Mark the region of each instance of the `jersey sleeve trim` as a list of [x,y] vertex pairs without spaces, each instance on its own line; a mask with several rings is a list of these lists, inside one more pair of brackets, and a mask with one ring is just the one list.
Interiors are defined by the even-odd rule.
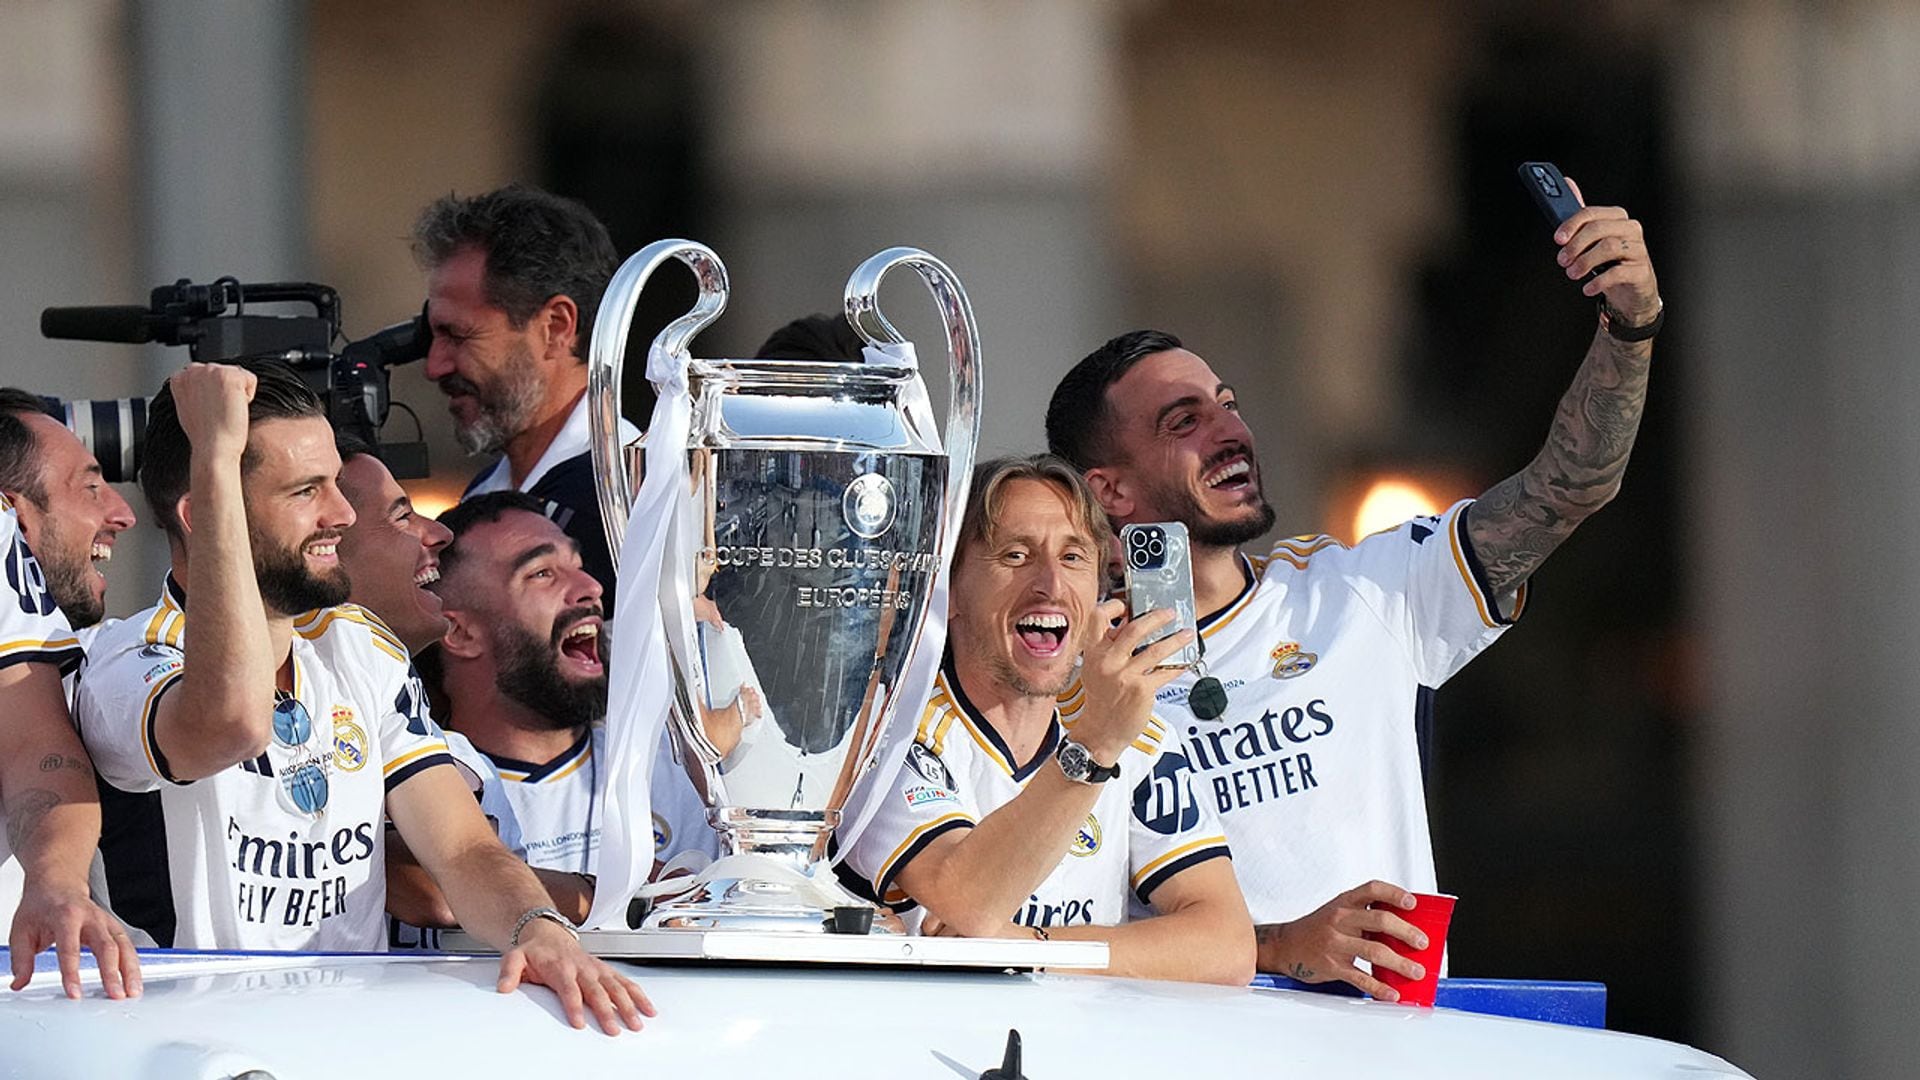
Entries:
[[442,746],[435,748],[425,748],[405,756],[389,766],[384,775],[384,790],[390,792],[414,776],[428,769],[439,766],[456,767],[458,761]]
[[1471,593],[1482,621],[1489,628],[1498,628],[1512,625],[1522,614],[1529,589],[1529,582],[1522,582],[1515,592],[1514,611],[1510,617],[1502,613],[1495,592],[1487,582],[1485,571],[1473,547],[1467,531],[1467,510],[1473,503],[1464,501],[1454,513],[1454,527],[1448,530],[1455,564]]
[[1150,862],[1132,877],[1136,896],[1144,903],[1150,901],[1151,894],[1168,880],[1187,869],[1216,858],[1232,858],[1225,836],[1215,835],[1197,839],[1165,853]]
[[53,639],[29,639],[0,643],[0,670],[16,664],[38,662],[55,665],[62,675],[71,673],[84,660],[84,653],[76,637],[69,636]]
[[894,877],[936,838],[954,830],[974,828],[977,824],[971,816],[954,811],[925,823],[914,829],[882,864],[872,891],[877,895],[887,895],[892,886]]
[[295,631],[301,637],[310,641],[319,639],[335,621],[347,621],[367,628],[371,645],[404,664],[411,662],[405,646],[387,626],[370,612],[355,605],[347,604],[310,613],[295,625]]
[[149,689],[142,707],[140,731],[143,748],[149,766],[155,775],[169,784],[182,785],[189,783],[178,778],[173,774],[157,739],[157,720],[159,706],[165,695],[178,685],[184,674],[184,668],[167,674]]

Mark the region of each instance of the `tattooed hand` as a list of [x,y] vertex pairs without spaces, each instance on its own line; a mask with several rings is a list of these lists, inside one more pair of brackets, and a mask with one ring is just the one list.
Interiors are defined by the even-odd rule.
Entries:
[[1388,968],[1412,980],[1424,976],[1423,966],[1392,951],[1386,944],[1365,939],[1366,932],[1389,934],[1417,949],[1425,947],[1426,935],[1394,913],[1368,906],[1377,902],[1410,910],[1416,901],[1410,892],[1377,879],[1342,893],[1308,915],[1289,923],[1256,925],[1257,971],[1283,974],[1303,983],[1343,981],[1382,1001],[1397,1001],[1398,992],[1359,969],[1354,961],[1362,958],[1375,968]]
[[[1560,403],[1545,445],[1528,467],[1490,488],[1468,511],[1467,532],[1491,588],[1505,606],[1509,597],[1578,524],[1617,494],[1644,409],[1652,341],[1622,342],[1598,328],[1585,358]],[[1588,207],[1568,218],[1555,233],[1559,263],[1574,281],[1607,262],[1615,264],[1582,287],[1585,296],[1604,296],[1617,325],[1642,326],[1662,310],[1658,286],[1640,224],[1619,207]]]

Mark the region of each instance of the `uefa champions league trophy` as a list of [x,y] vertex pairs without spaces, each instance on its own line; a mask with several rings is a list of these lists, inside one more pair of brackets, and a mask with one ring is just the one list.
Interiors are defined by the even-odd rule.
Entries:
[[[655,885],[640,931],[898,932],[898,924],[840,887],[826,865],[827,845],[854,782],[895,711],[920,708],[939,655],[920,655],[934,586],[953,555],[978,433],[978,333],[967,297],[949,268],[924,251],[894,247],[863,262],[845,286],[845,315],[869,346],[863,362],[694,359],[688,351],[693,337],[725,309],[727,272],[711,249],[673,239],[650,245],[627,260],[608,287],[596,322],[588,367],[593,459],[610,548],[618,564],[630,509],[641,496],[647,467],[675,473],[661,505],[658,610],[673,671],[670,730],[719,834],[721,857],[697,875]],[[648,376],[662,395],[683,395],[679,413],[659,408],[643,440],[623,447],[618,430],[623,354],[637,299],[652,273],[670,259],[685,263],[699,282],[695,307],[659,332],[648,355]],[[909,345],[878,308],[882,277],[899,265],[913,268],[931,291],[943,319],[951,364],[951,395],[943,439]],[[621,575],[620,600],[649,584]]]

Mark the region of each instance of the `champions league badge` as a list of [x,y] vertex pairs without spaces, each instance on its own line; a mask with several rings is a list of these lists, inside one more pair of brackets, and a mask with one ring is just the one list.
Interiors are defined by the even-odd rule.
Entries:
[[884,534],[892,524],[894,516],[894,501],[892,484],[886,477],[877,473],[866,473],[854,479],[847,487],[843,495],[843,514],[849,529],[856,535],[864,539],[874,539]]
[[1317,654],[1302,651],[1298,643],[1287,641],[1279,644],[1271,651],[1270,656],[1273,661],[1272,676],[1277,679],[1291,679],[1304,674],[1315,666],[1319,660]]
[[915,742],[909,747],[907,758],[909,766],[930,785],[950,791],[956,790],[948,770],[934,753],[922,744]]

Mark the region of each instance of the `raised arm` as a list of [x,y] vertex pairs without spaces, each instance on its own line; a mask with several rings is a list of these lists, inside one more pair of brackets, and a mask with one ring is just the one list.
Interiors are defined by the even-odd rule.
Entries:
[[1625,341],[1613,335],[1652,324],[1662,311],[1657,283],[1640,224],[1619,207],[1587,207],[1570,217],[1554,235],[1567,276],[1578,281],[1598,265],[1616,264],[1582,288],[1586,296],[1604,296],[1607,310],[1574,380],[1560,403],[1544,446],[1527,467],[1490,488],[1468,510],[1467,532],[1493,592],[1502,598],[1512,593],[1578,525],[1617,494],[1638,431],[1647,391],[1652,340]]
[[504,848],[453,768],[435,766],[412,775],[388,793],[387,810],[401,838],[438,885],[459,924],[476,937],[503,952],[498,991],[509,993],[523,981],[546,985],[556,993],[572,1026],[585,1027],[585,1010],[591,1009],[608,1035],[617,1034],[621,1025],[639,1031],[643,1016],[654,1015],[654,1008],[642,990],[601,960],[586,953],[572,932],[547,918],[525,918],[529,912],[552,906],[547,892],[530,868]]
[[120,923],[90,900],[87,871],[100,837],[101,816],[92,767],[69,719],[58,672],[49,664],[25,663],[0,668],[0,701],[6,701],[7,722],[0,725],[0,800],[4,805],[8,841],[24,872],[23,892],[8,937],[15,990],[25,988],[33,975],[35,955],[50,945],[56,947],[64,989],[69,998],[80,998],[79,953],[83,945],[94,953],[107,996],[116,999],[141,992],[137,952]]
[[241,461],[248,442],[248,408],[258,381],[253,374],[230,364],[192,364],[172,377],[170,384],[180,423],[191,444],[190,486],[186,509],[192,619],[180,684],[162,699],[156,711],[154,738],[175,781],[198,780],[261,754],[269,743],[277,662],[254,569],[242,491]]

